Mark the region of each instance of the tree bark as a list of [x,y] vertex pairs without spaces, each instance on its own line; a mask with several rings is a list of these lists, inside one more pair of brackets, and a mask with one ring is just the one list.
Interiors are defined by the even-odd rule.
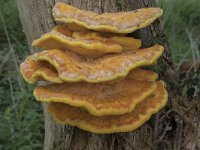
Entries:
[[[169,102],[167,107],[159,113],[157,114],[141,127],[133,132],[102,135],[86,132],[75,127],[59,125],[52,120],[47,111],[47,105],[43,104],[45,124],[45,134],[44,149],[47,150],[87,150],[121,150],[138,149],[136,150],[145,149],[152,149],[177,148],[175,141],[176,140],[172,129],[168,129],[169,124],[166,122],[167,118],[165,114],[171,107],[171,103]],[[51,0],[18,0],[18,5],[21,21],[29,44],[35,39],[52,29],[55,25],[51,10],[55,2],[60,1],[76,6],[83,9],[90,10],[100,13],[105,12],[109,12],[128,11],[143,7],[155,6],[155,0],[82,0],[57,0],[57,1]],[[144,28],[132,34],[142,39],[144,48],[145,47],[158,43],[165,46],[165,51],[163,56],[154,68],[158,73],[159,71],[160,78],[166,82],[170,100],[175,100],[177,88],[175,73],[171,55],[165,35],[159,21],[157,21],[145,29]],[[32,49],[33,53],[37,49]],[[176,125],[183,125],[181,123]]]

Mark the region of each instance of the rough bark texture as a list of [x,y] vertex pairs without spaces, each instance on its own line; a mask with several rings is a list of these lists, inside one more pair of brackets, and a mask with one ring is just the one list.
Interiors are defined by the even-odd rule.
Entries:
[[[63,126],[58,124],[53,121],[47,112],[47,108],[46,104],[43,104],[45,123],[45,136],[44,149],[47,150],[87,150],[121,150],[138,149],[136,150],[145,149],[179,149],[180,144],[176,140],[176,136],[181,136],[173,133],[181,133],[179,131],[182,127],[182,122],[177,122],[176,119],[169,121],[165,121],[170,118],[165,113],[172,107],[170,102],[167,107],[159,113],[155,115],[150,121],[135,131],[127,133],[121,133],[105,135],[99,135],[83,131],[75,127]],[[51,30],[55,24],[51,12],[53,6],[55,2],[54,0],[18,0],[18,6],[23,27],[29,43],[43,34]],[[176,91],[175,73],[170,51],[163,31],[160,25],[159,21],[158,21],[146,28],[136,32],[134,35],[140,37],[144,43],[144,47],[158,43],[165,46],[165,52],[163,56],[159,61],[158,65],[153,68],[160,74],[160,78],[166,81],[170,97],[170,100],[175,100]],[[137,8],[155,6],[155,0],[58,0],[87,10],[92,10],[99,13],[106,12],[129,11]],[[171,127],[171,123],[173,120],[177,126],[175,128]],[[177,132],[173,132],[174,130],[178,130]],[[35,50],[31,49],[33,53]]]

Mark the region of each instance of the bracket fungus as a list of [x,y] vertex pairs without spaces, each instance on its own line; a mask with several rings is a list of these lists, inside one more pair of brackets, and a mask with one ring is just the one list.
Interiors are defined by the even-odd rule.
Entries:
[[133,50],[138,49],[141,47],[141,43],[142,44],[140,39],[136,39],[132,37],[122,36],[114,36],[114,35],[110,37],[103,36],[106,34],[101,34],[97,32],[73,32],[72,37],[76,39],[91,40],[97,40],[103,42],[114,43],[120,45],[122,47],[123,51],[129,50]]
[[25,61],[26,62],[21,63],[20,67],[20,71],[23,77],[28,83],[32,84],[36,82],[37,81],[48,81],[54,83],[62,83],[63,81],[59,78],[57,70],[54,69],[48,62],[42,61],[34,61],[31,56],[28,56]]
[[[123,77],[124,77],[132,70],[139,67],[144,66],[153,65],[162,54],[164,49],[161,45],[156,45],[149,48],[144,49],[140,49],[132,51],[126,51],[122,53],[116,54],[112,54],[104,56],[98,59],[86,60],[83,59],[78,55],[70,51],[64,51],[56,49],[42,51],[29,56],[33,59],[26,59],[21,65],[21,71],[24,77],[27,78],[25,73],[27,69],[30,70],[29,68],[38,68],[33,65],[38,65],[37,61],[45,61],[54,66],[58,73],[61,80],[68,82],[75,82],[84,81],[92,83],[96,83],[108,81]],[[28,67],[24,67],[22,66],[30,66]],[[37,63],[33,63],[33,61],[36,62]]]
[[[158,8],[143,8],[132,11],[126,12],[108,13],[98,14],[90,11],[80,10],[79,8],[63,3],[59,2],[58,1],[53,8],[53,15],[56,21],[66,23],[73,29],[77,30],[77,28],[81,30],[81,26],[88,29],[100,31],[104,31],[118,33],[130,33],[138,29],[140,29],[150,24],[160,17],[163,13],[162,9]],[[72,27],[75,26],[74,28]]]
[[48,108],[49,112],[58,123],[76,126],[84,130],[96,133],[103,133],[126,132],[134,130],[140,126],[149,119],[152,115],[160,110],[167,102],[167,92],[163,81],[157,81],[158,74],[152,71],[149,71],[139,68],[156,64],[158,59],[160,58],[164,50],[163,46],[156,44],[151,47],[141,49],[141,40],[132,37],[128,37],[127,34],[144,27],[150,24],[162,15],[162,9],[158,8],[143,8],[133,11],[128,12],[108,13],[99,14],[89,11],[81,10],[75,7],[63,3],[57,2],[53,8],[53,15],[56,21],[62,22],[62,25],[55,26],[52,31],[41,36],[40,38],[33,41],[32,46],[45,49],[28,56],[20,66],[20,71],[25,80],[29,83],[32,84],[38,81],[46,81],[51,82],[47,85],[39,86],[34,89],[34,96],[39,101],[49,103]]
[[33,41],[32,46],[37,47],[39,47],[45,49],[54,49],[67,50],[71,50],[81,55],[91,57],[99,57],[108,53],[119,53],[126,50],[132,50],[140,48],[141,44],[141,40],[130,37],[116,37],[107,38],[99,33],[89,31],[85,32],[75,32],[71,31],[65,26],[58,25],[50,32],[43,35],[38,39]]
[[76,107],[80,107],[84,108],[93,115],[99,116],[104,115],[117,115],[127,113],[133,110],[137,104],[153,93],[156,89],[157,85],[155,81],[156,81],[157,74],[153,72],[140,69],[136,71],[132,71],[128,76],[128,77],[118,82],[111,83],[107,82],[102,84],[78,83],[72,83],[54,84],[43,86],[37,87],[34,91],[34,95],[37,100],[45,102],[60,102],[68,104]]
[[74,126],[76,126],[84,130],[96,133],[102,133],[100,134],[119,132],[126,132],[131,131],[139,127],[151,117],[151,115],[157,112],[162,108],[164,107],[167,102],[168,95],[164,87],[164,82],[160,81],[159,80],[157,88],[154,94],[153,94],[137,105],[135,109],[132,111],[128,113],[122,115],[102,116],[94,116],[82,109],[65,104],[61,103],[50,103],[48,109],[51,114],[52,114],[54,119],[58,122],[62,124],[68,124]]

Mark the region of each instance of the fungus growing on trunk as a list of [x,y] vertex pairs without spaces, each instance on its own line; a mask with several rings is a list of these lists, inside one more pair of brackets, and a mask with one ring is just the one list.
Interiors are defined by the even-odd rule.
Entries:
[[93,30],[102,31],[112,32],[117,33],[130,33],[138,29],[140,29],[147,26],[153,22],[163,14],[163,13],[162,9],[158,8],[143,8],[132,11],[126,12],[108,13],[98,14],[90,11],[80,10],[80,9],[64,3],[59,2],[58,1],[53,8],[53,15],[56,21],[67,23],[67,25],[72,28],[70,29],[81,30],[85,30],[85,28]]
[[28,78],[25,73],[29,68],[23,66],[28,66],[31,68],[38,68],[33,65],[38,65],[38,63],[33,63],[31,62],[45,61],[54,66],[58,73],[61,80],[68,82],[75,82],[84,81],[92,83],[96,83],[108,81],[123,77],[124,77],[132,70],[139,67],[144,66],[153,65],[162,54],[164,49],[161,45],[156,45],[149,48],[144,49],[140,49],[133,51],[126,51],[122,53],[118,54],[113,54],[107,55],[98,59],[86,60],[82,59],[81,57],[70,51],[64,51],[56,49],[39,52],[29,56],[33,59],[26,59],[21,65],[21,71],[23,75],[26,79],[30,78],[30,73]]
[[158,77],[157,73],[141,69],[140,67],[154,65],[162,54],[164,50],[163,46],[157,45],[148,48],[140,49],[141,45],[141,40],[132,37],[128,37],[127,34],[150,24],[162,15],[162,10],[159,8],[144,8],[133,11],[127,12],[97,14],[90,11],[81,10],[75,7],[63,3],[57,2],[53,9],[53,14],[56,21],[62,22],[62,25],[58,25],[51,31],[43,35],[31,44],[35,47],[39,47],[46,50],[30,55],[20,66],[20,70],[22,75],[27,82],[32,84],[42,80],[50,82],[50,84],[36,87],[34,91],[34,95],[38,101],[49,102],[48,110],[55,120],[60,123],[76,126],[84,130],[96,133],[103,133],[126,132],[134,130],[140,126],[149,119],[151,115],[163,108],[167,101],[167,93],[163,81],[156,81]]
[[58,25],[50,32],[43,35],[38,39],[33,41],[32,46],[37,47],[39,47],[45,49],[54,49],[67,50],[71,50],[81,55],[91,57],[99,57],[108,53],[119,53],[126,50],[132,50],[140,48],[141,44],[141,40],[130,37],[115,37],[107,38],[99,33],[89,31],[85,32],[73,32],[71,31],[65,26]]
[[84,108],[93,115],[99,116],[104,115],[118,115],[130,112],[134,109],[136,105],[152,94],[157,88],[156,80],[157,74],[153,72],[140,69],[136,71],[132,71],[128,76],[128,77],[118,82],[111,83],[107,82],[102,84],[78,83],[72,83],[54,84],[43,86],[37,87],[34,91],[34,95],[37,100],[45,102],[60,102],[65,103],[71,105],[75,107],[80,107]]
[[84,130],[96,133],[104,134],[108,133],[121,132],[126,132],[131,131],[136,129],[146,122],[147,121],[148,121],[152,114],[157,113],[160,109],[164,107],[167,102],[168,96],[166,91],[164,87],[164,82],[160,81],[158,83],[157,89],[154,94],[153,94],[140,103],[135,107],[135,109],[128,113],[122,115],[102,116],[94,116],[82,109],[75,107],[62,103],[50,103],[48,109],[49,111],[57,122],[63,124],[68,124],[74,126],[76,126]]

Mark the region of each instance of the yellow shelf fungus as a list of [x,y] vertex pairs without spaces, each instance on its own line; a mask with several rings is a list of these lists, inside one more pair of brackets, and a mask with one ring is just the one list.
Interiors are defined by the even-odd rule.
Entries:
[[[64,51],[55,49],[51,50],[48,50],[36,53],[31,56],[33,61],[46,61],[55,67],[59,75],[60,79],[66,82],[75,82],[84,81],[92,83],[97,83],[114,80],[118,78],[122,78],[126,76],[130,71],[136,68],[143,66],[153,65],[162,54],[164,49],[161,45],[156,45],[149,48],[144,49],[140,49],[133,51],[126,51],[122,53],[118,54],[113,54],[107,55],[101,58],[93,60],[85,60],[80,57],[74,53],[70,51]],[[26,59],[22,64],[22,66],[27,64],[32,65],[29,61],[31,59]],[[27,67],[21,67],[21,72],[25,75],[23,68]]]
[[81,30],[85,28],[93,30],[110,32],[119,33],[130,33],[138,29],[140,29],[147,26],[153,22],[160,17],[163,13],[162,9],[158,8],[143,8],[132,11],[126,12],[108,13],[98,14],[90,11],[80,10],[80,9],[70,5],[64,3],[58,2],[57,2],[53,8],[53,15],[56,21],[67,23],[71,28],[77,30]]
[[108,53],[119,53],[126,50],[132,50],[137,49],[141,47],[141,40],[130,37],[115,37],[107,38],[99,33],[89,31],[87,32],[73,32],[69,30],[66,26],[58,25],[50,32],[43,35],[38,39],[33,41],[32,46],[35,47],[39,47],[45,49],[54,49],[67,50],[71,50],[81,55],[91,57],[99,57]]
[[166,105],[168,97],[167,93],[164,87],[164,82],[160,81],[158,83],[157,89],[154,94],[153,94],[137,105],[134,110],[129,113],[121,115],[105,116],[94,116],[82,109],[65,104],[61,103],[50,103],[48,109],[51,114],[56,121],[62,124],[68,124],[74,126],[76,126],[84,130],[96,133],[105,134],[117,132],[126,132],[131,131],[136,129],[149,120],[152,115],[153,114],[157,112]]
[[71,105],[75,107],[81,107],[86,109],[90,114],[98,116],[107,115],[118,115],[130,112],[134,109],[136,105],[142,101],[156,90],[157,86],[156,81],[157,74],[149,71],[145,71],[140,69],[140,70],[133,72],[126,78],[118,82],[111,83],[107,82],[102,84],[78,83],[73,83],[53,84],[44,86],[40,86],[34,89],[34,94],[35,98],[40,101],[47,102],[60,102],[65,103]]
[[64,82],[59,78],[57,71],[47,62],[43,61],[34,61],[31,56],[28,56],[24,62],[20,64],[20,71],[23,77],[28,83],[32,84],[36,82],[37,81],[49,81],[55,83],[60,83]]
[[153,81],[151,82],[156,81],[157,77],[158,79],[158,74],[155,72],[149,70],[145,70],[140,68],[137,68],[133,70],[124,78],[136,80],[140,80]]
[[[54,83],[63,83],[66,81],[61,80],[57,71],[52,65],[45,61],[34,61],[32,57],[33,56],[28,56],[24,62],[20,64],[20,71],[23,77],[28,83],[33,84],[38,81],[48,81]],[[127,78],[132,79],[143,80],[152,81],[157,80],[155,79],[159,76],[157,74],[150,71],[148,71],[137,68],[137,69],[132,70],[127,77]],[[118,79],[108,82],[111,83],[122,80],[124,78],[118,78]]]
[[72,37],[76,39],[89,40],[97,40],[103,42],[111,42],[117,44],[118,44],[122,47],[123,51],[129,50],[133,50],[138,49],[141,47],[141,43],[142,44],[140,39],[136,39],[132,37],[118,36],[105,37],[104,35],[97,32],[73,32]]
[[41,36],[40,38],[33,41],[32,46],[41,48],[46,50],[29,55],[25,61],[20,64],[20,71],[22,75],[27,82],[32,84],[38,81],[46,81],[51,82],[47,85],[43,86],[39,86],[34,89],[34,96],[38,101],[49,102],[49,112],[58,123],[76,126],[87,131],[104,134],[110,133],[131,131],[136,129],[146,122],[152,115],[160,110],[167,102],[168,97],[164,82],[159,80],[157,83],[158,74],[152,71],[143,70],[139,67],[154,65],[162,54],[165,48],[159,44],[148,48],[140,49],[142,41],[129,36],[128,38],[127,34],[139,29],[143,28],[150,24],[160,17],[163,13],[162,9],[158,8],[143,8],[127,12],[108,13],[98,14],[90,11],[86,11],[60,2],[57,2],[53,8],[53,15],[56,21],[62,22],[62,25],[55,26],[52,31]]

